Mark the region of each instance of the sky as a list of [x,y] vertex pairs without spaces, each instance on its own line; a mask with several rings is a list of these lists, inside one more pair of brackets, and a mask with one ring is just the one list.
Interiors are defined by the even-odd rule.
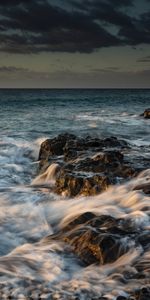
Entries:
[[150,0],[0,0],[0,88],[150,88]]

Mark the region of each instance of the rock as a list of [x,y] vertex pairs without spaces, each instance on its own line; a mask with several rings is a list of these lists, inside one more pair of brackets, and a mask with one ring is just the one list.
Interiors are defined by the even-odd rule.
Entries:
[[53,156],[64,155],[66,159],[64,160],[68,160],[67,158],[70,154],[71,158],[73,153],[73,157],[76,156],[77,152],[80,151],[86,151],[86,150],[95,148],[100,150],[104,148],[124,147],[128,146],[126,142],[122,140],[118,140],[116,137],[112,137],[104,139],[95,138],[87,137],[85,139],[81,138],[77,138],[75,135],[66,133],[65,134],[61,134],[56,137],[52,139],[48,139],[41,144],[41,146],[39,154],[39,160],[45,159],[43,160],[45,160],[51,156]]
[[148,108],[143,112],[145,113],[143,113],[139,116],[144,116],[144,118],[149,119],[150,119],[150,108]]
[[128,250],[128,246],[121,242],[121,238],[125,232],[119,228],[120,220],[116,220],[116,219],[110,216],[105,216],[103,215],[98,217],[91,213],[86,213],[81,215],[77,218],[64,227],[57,237],[57,238],[61,239],[71,246],[72,251],[77,255],[86,266],[97,263],[102,265],[106,263],[109,263],[113,262],[120,256]]
[[141,190],[146,194],[150,194],[150,182],[146,183],[135,186],[133,190]]
[[149,231],[147,232],[146,230],[145,232],[140,234],[137,239],[138,243],[140,243],[144,249],[145,250],[149,250],[150,248],[150,236]]
[[123,148],[128,148],[128,144],[124,140],[119,140],[115,137],[111,137],[103,139],[95,138],[88,136],[84,138],[79,138],[72,134],[64,133],[52,139],[47,139],[41,146],[39,156],[40,163],[39,168],[42,174],[46,171],[50,164],[55,163],[60,164],[60,171],[57,176],[54,191],[59,194],[72,197],[80,195],[87,196],[95,195],[106,190],[108,186],[119,182],[124,179],[131,177],[135,175],[135,170],[128,162],[124,162],[124,156],[121,151]]
[[144,287],[138,290],[131,295],[131,297],[129,297],[129,300],[133,299],[138,300],[149,300],[150,298],[150,285],[149,287],[147,286],[145,287]]
[[105,175],[101,175],[95,174],[97,175],[87,177],[83,175],[78,175],[73,173],[69,173],[64,170],[62,170],[58,175],[56,181],[56,183],[55,192],[59,194],[64,194],[70,197],[73,197],[78,195],[82,195],[86,196],[95,195],[101,192],[102,191],[106,190],[111,183],[110,179],[106,176]]
[[45,159],[51,155],[63,155],[63,149],[67,141],[68,140],[72,140],[76,138],[76,136],[71,134],[65,133],[66,134],[61,134],[56,137],[52,139],[48,139],[41,144],[41,146],[39,156],[39,160],[44,159]]
[[106,151],[99,153],[96,154],[91,158],[95,161],[100,161],[104,163],[110,163],[118,161],[121,162],[123,161],[123,154],[119,151],[113,150],[115,151]]

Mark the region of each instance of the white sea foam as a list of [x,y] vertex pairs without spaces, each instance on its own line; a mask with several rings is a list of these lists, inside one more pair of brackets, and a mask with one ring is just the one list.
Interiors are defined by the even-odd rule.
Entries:
[[31,185],[37,185],[44,184],[53,183],[55,181],[56,175],[60,169],[60,168],[59,164],[54,163],[50,165],[45,172],[38,176],[33,180]]
[[[17,300],[19,293],[23,292],[22,288],[25,280],[39,284],[46,285],[48,289],[58,293],[58,299],[66,299],[72,295],[76,295],[85,300],[90,299],[96,295],[106,295],[111,299],[115,300],[118,295],[128,296],[129,292],[141,287],[146,286],[147,282],[145,278],[139,280],[134,278],[137,272],[136,265],[141,267],[146,273],[150,268],[150,253],[147,249],[145,253],[142,247],[136,248],[135,242],[130,242],[129,246],[130,250],[113,263],[100,266],[92,265],[86,268],[80,265],[78,261],[71,252],[69,254],[67,245],[59,241],[46,241],[45,237],[51,235],[65,226],[76,217],[85,212],[92,212],[99,216],[103,214],[112,216],[116,218],[121,218],[135,230],[142,232],[150,229],[150,205],[149,196],[144,194],[141,190],[134,190],[136,186],[150,182],[150,169],[145,170],[136,178],[120,186],[115,186],[111,187],[105,192],[99,195],[85,198],[81,197],[73,199],[67,199],[53,194],[43,188],[39,189],[38,185],[50,182],[55,179],[56,174],[59,170],[58,164],[53,164],[48,168],[44,174],[39,176],[32,181],[33,176],[35,173],[33,161],[36,162],[37,157],[38,142],[33,143],[20,141],[13,139],[6,138],[0,151],[1,158],[0,197],[1,206],[0,215],[0,232],[1,236],[0,253],[0,274],[1,272],[0,282],[6,285],[13,284],[14,292]],[[124,273],[132,275],[130,279],[125,277]],[[122,243],[129,243],[128,239],[122,239]],[[4,293],[8,292],[7,288]]]

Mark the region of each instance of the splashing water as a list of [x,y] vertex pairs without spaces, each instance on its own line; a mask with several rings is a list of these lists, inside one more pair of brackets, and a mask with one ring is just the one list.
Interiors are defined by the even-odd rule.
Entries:
[[[81,197],[73,199],[66,199],[51,193],[45,188],[34,186],[48,182],[54,178],[59,168],[58,164],[52,164],[44,174],[33,180],[31,186],[25,182],[20,185],[20,183],[13,185],[13,181],[10,189],[4,189],[1,185],[1,204],[0,219],[1,243],[0,250],[1,254],[0,263],[0,281],[5,292],[9,290],[13,285],[13,289],[16,299],[25,290],[27,294],[33,294],[35,285],[39,287],[39,293],[45,294],[56,293],[59,299],[70,299],[71,295],[77,296],[81,299],[90,299],[95,296],[105,295],[110,299],[116,299],[117,295],[127,296],[131,290],[144,286],[148,284],[147,279],[136,279],[137,270],[136,265],[140,266],[144,273],[150,271],[150,254],[149,250],[145,251],[141,246],[137,248],[134,240],[130,241],[124,237],[122,243],[130,243],[128,252],[119,258],[115,262],[99,266],[92,265],[87,267],[83,267],[77,257],[68,250],[68,246],[60,240],[49,240],[45,238],[61,229],[62,229],[71,221],[84,212],[92,212],[97,215],[109,215],[116,218],[121,218],[135,230],[141,232],[147,232],[150,228],[150,205],[149,196],[144,195],[141,189],[137,191],[133,188],[137,185],[150,182],[150,169],[143,172],[136,178],[123,185],[111,187],[104,193],[97,196],[85,198]],[[22,151],[22,158],[17,159],[17,164],[6,165],[6,170],[11,170],[12,174],[18,177],[29,168],[31,169],[32,162],[30,158],[24,158],[27,152],[31,151],[30,145],[27,147],[14,145]],[[130,274],[129,279],[126,274]]]
[[[12,299],[18,300],[29,299],[50,299],[71,300],[75,299],[86,300],[97,299],[102,296],[112,300],[116,300],[119,295],[126,297],[136,290],[150,285],[150,241],[148,242],[150,226],[150,197],[142,192],[141,185],[150,183],[150,169],[145,170],[136,178],[124,184],[110,187],[107,191],[99,195],[85,198],[81,197],[70,199],[52,193],[48,186],[54,183],[59,168],[59,164],[53,164],[41,175],[36,178],[38,165],[37,159],[40,143],[47,138],[59,134],[62,127],[64,131],[71,130],[76,133],[106,136],[116,135],[132,142],[133,150],[133,155],[143,155],[148,163],[149,155],[149,122],[139,118],[139,114],[143,111],[143,104],[148,107],[149,99],[149,92],[132,92],[102,92],[89,92],[87,102],[85,98],[85,92],[69,92],[67,99],[63,92],[57,94],[51,91],[51,98],[48,92],[43,92],[40,100],[40,92],[25,97],[20,106],[21,93],[14,102],[8,94],[9,101],[3,98],[0,115],[0,123],[2,130],[0,145],[0,267],[0,299],[6,299],[11,295]],[[121,243],[129,246],[127,251],[114,262],[103,265],[98,264],[85,267],[73,252],[69,245],[61,240],[51,238],[61,232],[70,222],[85,212],[93,212],[96,216],[107,215],[123,220],[126,226],[141,236],[142,243],[137,243],[136,237],[122,237]]]
[[55,163],[54,163],[50,165],[44,173],[38,176],[32,181],[32,185],[36,185],[49,184],[55,182],[56,175],[60,169],[59,165]]

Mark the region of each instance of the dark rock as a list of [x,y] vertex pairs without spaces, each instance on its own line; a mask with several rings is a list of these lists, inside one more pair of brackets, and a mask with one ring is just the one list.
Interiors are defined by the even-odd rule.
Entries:
[[40,150],[39,157],[40,162],[39,167],[41,173],[45,171],[51,163],[59,163],[61,170],[57,176],[56,183],[54,190],[57,194],[62,194],[73,197],[79,195],[89,196],[94,195],[106,190],[108,186],[119,182],[124,179],[134,176],[135,172],[134,168],[126,162],[124,162],[124,157],[120,150],[124,148],[128,148],[128,144],[124,140],[119,140],[115,137],[110,137],[105,139],[93,138],[89,136],[85,138],[78,138],[74,135],[65,133],[67,134],[62,134],[52,139],[49,139],[42,143]]
[[71,173],[66,173],[63,169],[59,174],[56,180],[56,185],[55,192],[57,192],[59,194],[65,194],[67,196],[75,196],[80,193],[81,188],[83,184],[83,178],[80,176],[75,176]]
[[145,250],[146,250],[150,249],[150,233],[148,232],[143,232],[145,233],[141,233],[138,237],[137,239],[138,243],[140,243]]
[[149,108],[145,110],[143,114],[144,116],[144,118],[149,119],[150,119],[150,108]]
[[107,138],[103,140],[105,148],[106,147],[114,147],[112,148],[116,147],[127,148],[128,146],[127,142],[123,140],[119,140],[115,137],[111,137]]
[[118,161],[121,162],[123,161],[123,154],[119,151],[115,151],[115,150],[113,151],[107,151],[99,153],[93,156],[93,160],[96,161],[100,161],[104,163],[110,163]]
[[57,135],[59,136],[52,139],[48,139],[41,144],[41,146],[39,156],[39,160],[44,159],[45,159],[51,155],[63,155],[63,149],[67,141],[68,140],[72,140],[76,138],[76,136],[71,134],[65,133],[66,134]]
[[91,228],[89,229],[85,229],[79,230],[72,233],[66,235],[63,240],[71,245],[72,248],[74,252],[85,264],[85,265],[89,265],[95,263],[103,264],[108,263],[114,262],[118,257],[122,255],[125,251],[120,240],[119,236],[111,234],[100,233]]
[[129,299],[130,300],[130,299],[141,300],[149,300],[150,298],[150,287],[146,287],[148,286],[144,287],[139,290],[138,290],[134,293],[132,295]]
[[150,194],[150,182],[146,183],[143,184],[139,185],[138,185],[134,187],[134,190],[141,190],[146,194]]
[[95,195],[101,192],[102,191],[106,190],[111,183],[110,179],[107,176],[103,175],[98,175],[98,174],[91,176],[88,177],[80,175],[73,173],[69,173],[64,170],[60,170],[62,171],[58,174],[56,181],[55,191],[59,194],[64,194],[67,196],[71,197],[79,195],[89,196],[91,195]]
[[86,213],[81,215],[66,226],[62,230],[59,234],[59,238],[61,239],[71,246],[71,248],[73,251],[81,260],[85,265],[88,265],[97,263],[102,264],[114,262],[115,260],[128,250],[128,246],[121,242],[122,234],[123,231],[119,230],[119,223],[120,221],[113,218],[109,216],[100,216],[98,217],[91,213]]
[[84,224],[93,219],[97,217],[96,216],[94,213],[88,212],[86,212],[82,214],[78,217],[72,221],[66,226],[64,226],[66,227],[62,230],[66,232],[67,231],[74,229],[74,227],[78,226],[79,225]]

